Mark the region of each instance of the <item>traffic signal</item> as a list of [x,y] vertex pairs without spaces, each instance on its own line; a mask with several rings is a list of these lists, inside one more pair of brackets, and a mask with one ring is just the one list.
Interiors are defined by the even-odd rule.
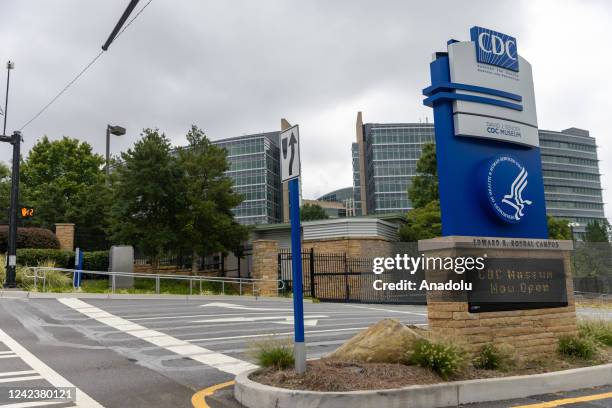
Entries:
[[34,208],[28,207],[21,207],[21,214],[22,218],[30,218],[34,216]]

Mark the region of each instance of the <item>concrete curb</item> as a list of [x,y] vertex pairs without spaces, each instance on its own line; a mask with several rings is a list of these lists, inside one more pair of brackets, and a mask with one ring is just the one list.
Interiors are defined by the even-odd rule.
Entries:
[[237,375],[234,390],[234,396],[240,403],[249,408],[265,408],[269,407],[282,408],[340,408],[349,407],[354,408],[379,407],[402,408],[431,408],[455,406],[471,403],[504,400],[612,384],[612,364],[596,366],[532,375],[461,381],[428,385],[418,385],[402,388],[382,390],[343,392],[320,392],[284,389],[265,385],[249,380],[248,376],[256,370],[248,371]]

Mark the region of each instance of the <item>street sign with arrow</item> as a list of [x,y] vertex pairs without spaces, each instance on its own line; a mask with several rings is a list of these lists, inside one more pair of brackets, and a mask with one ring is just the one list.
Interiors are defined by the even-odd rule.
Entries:
[[281,172],[282,182],[284,182],[296,178],[300,176],[300,166],[299,131],[298,124],[281,132],[280,136],[281,146]]

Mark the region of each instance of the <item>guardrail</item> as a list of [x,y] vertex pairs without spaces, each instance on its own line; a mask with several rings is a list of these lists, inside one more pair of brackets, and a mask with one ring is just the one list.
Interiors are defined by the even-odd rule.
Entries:
[[38,288],[39,281],[42,280],[43,288],[43,292],[46,292],[47,271],[58,271],[72,274],[74,283],[74,273],[108,276],[110,281],[111,293],[115,294],[116,286],[116,277],[127,277],[153,279],[155,280],[156,293],[160,294],[160,286],[161,280],[170,280],[189,281],[190,295],[193,295],[194,283],[199,284],[199,293],[202,293],[202,282],[214,282],[221,283],[221,293],[225,295],[225,284],[230,284],[237,285],[239,290],[239,294],[242,295],[244,286],[252,288],[252,292],[254,296],[258,296],[260,289],[255,286],[265,283],[270,283],[275,282],[277,293],[286,289],[284,280],[273,280],[246,278],[222,277],[199,276],[183,275],[156,274],[121,272],[96,271],[49,267],[26,267],[27,270],[32,271],[32,275],[24,274],[25,277],[30,278],[34,280],[34,287]]

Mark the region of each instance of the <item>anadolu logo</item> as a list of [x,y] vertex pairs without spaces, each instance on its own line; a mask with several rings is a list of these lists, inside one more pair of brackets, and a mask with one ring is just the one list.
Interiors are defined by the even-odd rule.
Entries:
[[496,157],[489,162],[486,169],[486,192],[488,201],[495,214],[503,220],[510,223],[517,223],[521,221],[526,214],[528,206],[532,205],[532,201],[526,198],[529,174],[526,168],[514,156],[503,154]]

